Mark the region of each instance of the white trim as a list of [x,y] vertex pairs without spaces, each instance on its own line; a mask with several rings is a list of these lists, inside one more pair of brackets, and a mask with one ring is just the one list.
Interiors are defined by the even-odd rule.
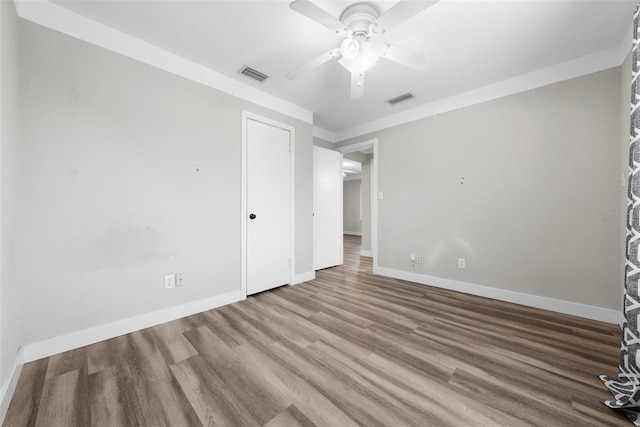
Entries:
[[34,343],[24,345],[24,359],[25,363],[102,341],[191,315],[243,300],[245,296],[239,291],[233,291],[224,294],[144,314],[86,329]]
[[[306,122],[313,123],[313,112],[274,96],[177,55],[48,1],[14,0],[19,17],[27,20],[175,74]],[[313,135],[333,143],[423,118],[499,98],[550,84],[618,66],[625,60],[630,48],[631,28],[619,46],[543,69],[414,108],[338,132],[334,132],[314,126]]]
[[371,257],[373,256],[371,251],[361,250],[360,252],[360,256]]
[[13,396],[24,364],[23,350],[21,347],[17,353],[8,379],[2,386],[0,390],[0,424],[2,424],[7,413],[11,400]]
[[213,70],[103,24],[47,1],[16,0],[15,4],[19,16],[24,19],[120,54],[221,91],[256,104],[309,123],[313,123],[313,112],[303,108],[251,86],[226,76]]
[[296,274],[295,271],[296,260],[295,256],[296,252],[295,240],[296,232],[296,202],[295,193],[296,189],[295,160],[296,147],[295,128],[281,124],[280,126],[290,131],[290,284],[294,283]]
[[343,231],[343,234],[350,235],[358,236],[362,236],[362,232],[350,231]]
[[295,238],[296,232],[295,225],[296,221],[295,196],[295,128],[286,124],[244,110],[242,111],[241,172],[241,284],[241,291],[246,298],[247,294],[247,220],[248,216],[247,203],[247,187],[248,183],[247,178],[247,147],[248,143],[246,130],[248,120],[252,120],[288,131],[290,134],[290,265],[289,284],[294,284],[295,278]]
[[247,200],[247,128],[248,112],[242,110],[241,135],[241,193],[241,240],[240,277],[241,293],[246,299],[247,291],[247,233],[247,217],[248,215]]
[[290,285],[295,285],[309,281],[311,281],[315,279],[316,275],[315,276],[315,271],[311,271],[295,275],[293,281]]
[[569,61],[492,84],[463,93],[429,103],[356,126],[336,133],[336,141],[342,141],[373,132],[454,110],[501,98],[518,93],[615,67],[620,65],[621,47],[615,47]]
[[619,322],[619,311],[567,301],[490,287],[481,285],[425,275],[382,267],[378,267],[373,273],[376,274],[426,285],[489,298],[552,311],[615,324]]
[[320,138],[329,142],[334,143],[336,142],[336,135],[335,133],[319,127],[314,125],[312,129],[313,129],[313,136],[319,138]]
[[[339,186],[338,207],[339,225],[338,230],[344,230],[344,180],[341,185],[337,185]],[[342,233],[339,237],[340,242],[339,249],[340,255],[339,259],[340,263],[339,265],[344,265],[344,238]],[[340,152],[339,157],[339,168],[338,173],[341,174],[343,168],[344,162],[344,154]],[[316,270],[315,265],[314,266],[314,270]],[[314,207],[314,213],[315,211],[315,205]]]
[[[226,76],[213,70],[76,13],[48,1],[14,0],[19,17],[164,70],[240,98],[309,123],[313,123],[313,112]],[[338,132],[333,132],[314,125],[313,135],[333,143],[449,111],[473,105],[614,67],[619,66],[630,51],[631,27],[624,40],[619,46],[509,79],[464,93],[443,99]]]
[[622,329],[623,329],[626,318],[623,312],[618,312],[618,324],[621,330]]
[[373,143],[374,154],[373,154],[371,176],[371,240],[372,264],[374,271],[378,268],[378,190],[378,167],[379,161],[378,140],[374,138]]

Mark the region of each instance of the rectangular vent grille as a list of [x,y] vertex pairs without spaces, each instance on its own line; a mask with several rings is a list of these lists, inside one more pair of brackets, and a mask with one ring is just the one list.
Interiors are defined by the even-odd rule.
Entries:
[[247,66],[244,66],[243,68],[239,70],[239,73],[242,74],[259,82],[262,82],[268,79],[270,76],[267,75],[254,69]]
[[408,93],[401,95],[388,100],[386,102],[392,105],[414,98],[414,95],[411,93]]

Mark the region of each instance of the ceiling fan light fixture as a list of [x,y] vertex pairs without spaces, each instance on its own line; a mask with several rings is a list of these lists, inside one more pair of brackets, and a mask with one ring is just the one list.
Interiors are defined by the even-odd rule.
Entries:
[[339,35],[346,37],[337,47],[286,74],[287,79],[294,79],[305,71],[311,70],[325,63],[337,58],[340,65],[351,73],[351,100],[362,98],[364,91],[364,74],[375,65],[380,57],[384,57],[388,60],[422,71],[422,59],[402,49],[377,40],[371,40],[438,2],[440,0],[397,0],[391,8],[382,13],[375,4],[360,0],[345,9],[339,19],[318,6],[313,0],[295,0],[290,3],[291,9],[313,20]]
[[374,66],[383,53],[383,49],[381,44],[372,42],[369,41],[362,46],[362,67],[365,72]]
[[355,72],[362,74],[372,68],[376,64],[378,59],[382,56],[382,48],[380,44],[366,40],[344,39],[347,40],[352,40],[359,44],[359,49],[356,55],[352,57],[343,55],[341,60],[339,62],[342,66],[350,72]]
[[360,51],[360,43],[356,40],[352,38],[345,38],[342,42],[340,48],[340,52],[343,58],[350,60],[355,59],[358,55]]

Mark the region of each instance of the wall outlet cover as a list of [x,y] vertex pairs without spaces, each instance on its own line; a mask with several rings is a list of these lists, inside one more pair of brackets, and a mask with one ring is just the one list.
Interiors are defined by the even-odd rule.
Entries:
[[165,290],[175,288],[176,284],[176,277],[175,273],[170,275],[166,275],[164,278],[164,286]]

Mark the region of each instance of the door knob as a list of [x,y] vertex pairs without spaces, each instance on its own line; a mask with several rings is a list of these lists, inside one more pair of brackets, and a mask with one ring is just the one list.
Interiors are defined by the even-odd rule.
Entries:
[[249,215],[250,220],[251,219],[252,220],[256,218],[256,215],[252,213]]

